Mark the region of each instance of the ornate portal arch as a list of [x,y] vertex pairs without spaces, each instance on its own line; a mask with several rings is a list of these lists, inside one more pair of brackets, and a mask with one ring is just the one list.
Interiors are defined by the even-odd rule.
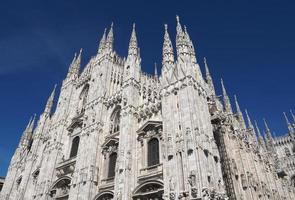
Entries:
[[69,191],[71,182],[71,178],[67,176],[65,176],[56,180],[52,185],[52,186],[49,191],[49,195],[50,199],[55,200],[55,199],[62,200],[68,200],[69,198]]
[[114,196],[112,191],[105,191],[95,196],[94,200],[109,200],[113,199]]
[[162,196],[164,192],[164,186],[162,182],[160,181],[155,180],[153,181],[148,181],[143,183],[136,187],[133,193],[133,200],[147,200],[145,199],[151,200],[149,199],[161,200],[163,199]]

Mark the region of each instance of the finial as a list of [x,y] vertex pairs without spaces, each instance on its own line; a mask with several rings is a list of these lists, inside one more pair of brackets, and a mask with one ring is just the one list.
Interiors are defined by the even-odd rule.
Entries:
[[113,22],[111,22],[111,28],[113,28]]
[[157,67],[157,63],[155,61],[154,66],[155,74],[156,78],[158,76]]
[[179,17],[180,16],[176,15],[176,19],[179,24]]
[[166,24],[164,24],[165,31],[169,30],[168,29],[168,25]]
[[234,98],[236,106],[237,112],[241,112],[240,108],[237,97],[238,96],[234,95]]
[[204,64],[207,65],[207,61],[205,56],[203,59],[204,60]]
[[289,120],[285,112],[283,112],[286,122],[288,127],[289,133],[294,133],[294,129]]
[[260,142],[264,141],[263,138],[263,137],[261,133],[256,120],[253,122],[255,123],[255,127],[257,132],[258,138],[262,141]]
[[295,117],[292,111],[292,109],[290,109],[290,112],[294,122],[295,124]]
[[83,48],[80,48],[80,50],[79,54],[81,55],[83,51]]
[[267,122],[265,118],[263,118],[264,124],[267,131],[269,131],[269,128]]
[[134,22],[133,25],[133,29],[135,29],[136,24]]
[[288,125],[289,123],[290,125],[290,123],[287,116],[285,112],[283,112],[283,114]]

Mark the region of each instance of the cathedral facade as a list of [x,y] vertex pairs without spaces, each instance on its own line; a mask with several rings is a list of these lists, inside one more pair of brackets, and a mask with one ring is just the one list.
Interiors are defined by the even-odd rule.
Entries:
[[[245,119],[235,96],[235,111],[233,111],[229,97],[222,81],[223,99],[215,93],[214,85],[205,58],[204,60],[205,72],[203,76],[197,60],[193,43],[186,29],[181,24],[177,16],[176,39],[176,52],[170,38],[167,25],[165,25],[161,75],[157,75],[157,68],[154,75],[145,74],[141,69],[141,59],[134,24],[131,35],[127,58],[120,57],[113,48],[113,26],[102,35],[97,52],[80,73],[80,67],[82,52],[75,56],[69,67],[68,73],[61,86],[59,97],[55,99],[55,88],[49,97],[43,113],[37,119],[33,117],[26,127],[19,144],[12,158],[0,197],[4,200],[106,200],[112,199],[121,200],[178,200],[207,200],[211,199],[222,200],[254,200],[258,199],[289,200],[295,199],[294,171],[294,122],[288,122],[289,133],[281,138],[274,138],[265,120],[265,139],[246,111]],[[56,109],[53,111],[54,100],[57,99]]]

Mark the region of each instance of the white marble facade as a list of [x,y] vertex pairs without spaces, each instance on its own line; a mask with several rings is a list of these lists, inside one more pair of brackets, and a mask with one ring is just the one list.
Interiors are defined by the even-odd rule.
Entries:
[[286,151],[280,148],[287,142],[290,153],[287,157],[293,156],[294,123],[289,122],[289,133],[286,139],[274,139],[266,123],[266,141],[252,123],[247,113],[245,121],[235,97],[236,111],[232,110],[231,104],[223,83],[223,100],[216,95],[206,60],[204,59],[205,73],[203,77],[196,56],[194,46],[186,29],[182,27],[177,16],[176,39],[176,55],[174,52],[167,25],[165,25],[161,76],[157,76],[157,68],[154,75],[145,74],[141,69],[141,60],[134,24],[132,31],[127,58],[120,57],[113,48],[113,26],[102,36],[97,53],[80,72],[80,66],[82,51],[71,62],[67,76],[62,82],[55,112],[52,108],[55,99],[55,89],[51,94],[43,111],[36,123],[34,117],[27,126],[10,164],[1,195],[2,200],[105,200],[109,199],[124,200],[161,200],[194,199],[198,200],[269,199],[280,200],[295,199],[294,186],[294,160],[292,170],[279,164],[279,160],[285,159]]

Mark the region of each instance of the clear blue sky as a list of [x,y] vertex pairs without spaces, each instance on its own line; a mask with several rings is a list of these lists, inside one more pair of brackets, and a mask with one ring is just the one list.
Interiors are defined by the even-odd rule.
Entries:
[[73,55],[82,47],[84,51],[83,56],[83,65],[87,62],[91,56],[95,55],[103,29],[114,22],[115,48],[120,55],[126,56],[132,23],[136,22],[138,39],[141,50],[143,70],[152,74],[154,62],[161,63],[164,22],[168,24],[171,38],[175,41],[175,14],[179,15],[183,25],[186,25],[195,46],[199,63],[203,68],[202,57],[206,56],[219,94],[220,92],[220,78],[222,77],[230,95],[237,94],[242,109],[247,108],[253,119],[257,120],[261,127],[263,116],[269,121],[269,127],[279,135],[288,131],[281,112],[295,109],[294,77],[295,67],[295,28],[294,24],[295,14],[295,6],[294,1],[275,1],[271,0],[263,1],[236,1],[232,0],[224,1],[217,0],[205,1],[142,1],[78,1],[68,0],[34,1],[1,1],[0,10],[0,89],[1,93],[0,106],[0,176],[5,176],[10,159],[13,154],[23,130],[32,113],[40,114],[55,83],[61,84]]

